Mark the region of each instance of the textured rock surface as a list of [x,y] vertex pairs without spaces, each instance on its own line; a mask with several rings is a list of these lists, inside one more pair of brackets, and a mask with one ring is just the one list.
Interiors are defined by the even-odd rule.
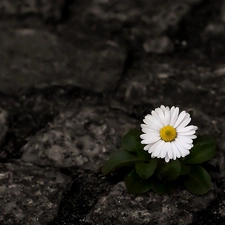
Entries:
[[[106,39],[99,38],[92,35],[85,40],[78,42],[74,44],[70,43],[62,43],[55,34],[49,32],[32,29],[18,29],[14,30],[1,32],[0,37],[0,47],[2,50],[0,54],[2,59],[0,63],[1,68],[0,81],[1,82],[0,89],[1,92],[11,92],[15,93],[22,89],[27,89],[37,87],[41,87],[53,85],[65,85],[67,84],[79,86],[99,92],[106,91],[106,92],[113,91],[122,72],[125,56],[124,49],[115,43],[108,43]],[[12,81],[14,84],[12,87]]]
[[0,127],[1,131],[0,136],[0,146],[2,145],[5,140],[5,136],[8,130],[8,115],[7,111],[1,108],[0,109]]
[[135,121],[121,112],[108,110],[102,107],[85,106],[85,105],[73,111],[67,111],[63,112],[51,123],[44,129],[39,132],[35,136],[31,137],[27,144],[23,148],[23,153],[22,160],[38,165],[45,166],[68,167],[79,167],[85,169],[89,169],[96,172],[109,155],[120,148],[120,144],[121,136],[125,134],[130,128],[135,127]]
[[[49,0],[19,1],[0,1],[1,18],[0,25],[0,107],[3,111],[0,115],[1,140],[0,161],[0,224],[6,225],[13,224],[61,225],[126,224],[168,224],[215,225],[224,223],[225,136],[224,131],[225,70],[224,1],[178,0],[155,0],[151,1],[121,0],[99,0],[53,1]],[[217,139],[218,147],[214,158],[205,165],[212,175],[213,189],[209,194],[195,197],[182,189],[171,195],[157,196],[151,192],[140,196],[128,195],[122,184],[122,174],[118,172],[104,178],[97,170],[109,154],[119,148],[121,135],[132,126],[139,124],[145,114],[161,104],[179,106],[183,109],[193,111],[193,124],[198,125],[198,134],[213,134]],[[33,162],[29,165],[20,159]],[[69,191],[62,200],[63,192]],[[60,172],[52,167],[60,167]],[[70,180],[74,183],[70,189]]]
[[31,225],[29,224],[38,225],[46,224],[54,218],[57,213],[59,201],[61,201],[62,195],[70,186],[71,179],[52,168],[43,168],[35,167],[30,164],[26,164],[19,161],[15,162],[0,164],[0,213],[0,220],[1,224],[6,224]]
[[150,225],[157,224],[159,225],[182,224],[186,225],[191,223],[194,210],[200,210],[206,208],[208,203],[215,198],[215,194],[212,192],[210,192],[206,195],[202,197],[198,196],[194,196],[186,191],[180,190],[170,195],[161,196],[150,192],[144,195],[136,196],[128,194],[124,185],[124,183],[118,183],[108,194],[100,198],[98,202],[92,210],[87,216],[86,221],[91,224],[107,225],[116,224],[121,224],[125,225],[132,224],[136,225],[137,224]]
[[[152,104],[155,106],[166,102],[171,105],[176,104],[185,105],[185,107],[197,106],[199,101],[208,106],[214,104],[214,100],[220,96],[216,96],[215,90],[219,88],[217,83],[212,85],[212,80],[217,79],[207,63],[199,62],[199,64],[195,64],[185,57],[182,62],[178,62],[177,58],[167,57],[155,62],[151,56],[147,56],[134,64],[127,77],[127,82],[124,82],[120,90],[124,93],[119,93],[119,97],[124,96],[124,101],[130,104]],[[215,111],[213,108],[207,107],[207,110]],[[224,82],[223,78],[220,82]],[[195,97],[196,101],[192,101]],[[187,75],[189,79],[186,79]]]
[[95,33],[101,36],[103,36],[110,40],[122,43],[130,48],[134,48],[143,49],[147,52],[160,53],[168,53],[174,51],[174,42],[177,40],[171,40],[166,33],[174,32],[178,27],[181,20],[187,15],[191,8],[199,4],[202,0],[190,1],[163,1],[165,0],[157,1],[137,1],[133,0],[129,1],[125,0],[119,2],[115,1],[102,1],[95,0],[91,1],[77,1],[76,4],[70,4],[69,11],[73,12],[73,13],[68,23],[62,26],[63,36],[70,39],[74,39],[72,37],[86,37],[82,32],[88,32]]
[[67,50],[64,55],[68,61],[67,67],[65,67],[60,71],[63,77],[62,82],[64,82],[63,79],[67,78],[67,83],[79,86],[100,93],[105,92],[103,93],[113,92],[117,86],[124,67],[126,56],[126,49],[122,46],[116,42],[94,35],[91,33],[83,33],[79,31],[75,39],[73,35],[73,37],[67,45]]
[[65,0],[58,0],[57,2],[50,0],[24,0],[20,1],[6,0],[1,0],[0,5],[1,17],[6,16],[22,16],[31,14],[33,15],[40,16],[45,19],[52,19],[59,20],[62,16],[62,10],[65,3]]
[[[110,36],[115,34],[119,34],[123,37],[132,41],[141,39],[144,46],[148,45],[152,48],[143,48],[149,52],[166,53],[168,48],[162,48],[162,51],[156,51],[157,47],[158,46],[164,43],[164,39],[150,40],[155,37],[159,37],[170,29],[176,29],[179,23],[188,12],[192,6],[202,1],[201,0],[193,1],[186,0],[184,1],[162,1],[155,0],[153,1],[137,1],[133,0],[129,1],[126,0],[120,1],[120,5],[116,0],[110,1],[93,0],[85,9],[83,25],[89,27],[96,32],[100,32],[104,30],[105,35]],[[172,47],[173,43],[167,38],[168,41]]]
[[70,191],[65,197],[62,201],[59,212],[55,219],[52,222],[53,225],[70,224],[83,224],[83,219],[95,205],[101,196],[109,191],[113,184],[103,177],[102,174],[95,174],[91,172],[87,171],[81,171],[79,170],[76,174],[74,178],[76,182],[72,186]]

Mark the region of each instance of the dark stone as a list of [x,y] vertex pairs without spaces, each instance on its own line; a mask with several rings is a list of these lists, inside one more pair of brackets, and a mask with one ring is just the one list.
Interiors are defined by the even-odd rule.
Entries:
[[[190,224],[195,225],[224,224],[224,175],[225,124],[224,119],[225,112],[224,26],[224,2],[211,0],[204,1],[198,0],[159,0],[147,1],[125,0],[119,1],[99,0],[53,1],[49,0],[17,1],[1,1],[0,42],[1,53],[0,72],[0,104],[3,114],[0,113],[1,143],[0,164],[0,224],[32,224],[51,225],[138,224]],[[213,188],[208,194],[201,196],[192,195],[181,187],[170,195],[159,196],[151,192],[138,196],[128,194],[121,181],[126,171],[122,170],[109,176],[105,177],[98,173],[100,166],[111,153],[119,149],[122,135],[132,127],[139,126],[144,116],[160,104],[180,106],[181,110],[193,111],[191,123],[199,127],[198,134],[209,134],[216,137],[217,145],[215,157],[204,165],[212,177]],[[20,158],[23,153],[22,159],[40,167],[14,160]],[[74,181],[70,190],[71,175]],[[65,191],[70,189],[66,196],[62,198]],[[53,25],[46,21],[57,21]],[[47,167],[60,167],[60,172],[55,168]]]
[[20,1],[6,0],[2,0],[0,3],[1,18],[2,16],[8,17],[13,16],[18,17],[27,15],[31,15],[40,16],[45,20],[49,19],[53,19],[57,21],[61,19],[63,11],[62,10],[65,3],[65,0],[58,0],[57,2],[50,0],[24,0]]
[[74,183],[71,188],[70,193],[69,191],[62,201],[60,205],[59,212],[58,214],[52,222],[51,225],[55,225],[68,224],[66,225],[78,224],[83,225],[84,223],[83,219],[95,205],[100,197],[109,191],[112,185],[109,181],[102,176],[102,174],[97,174],[91,173],[87,171],[76,171],[75,175],[73,175]]
[[[0,137],[0,146],[2,146],[3,142],[4,144],[6,134],[8,130],[8,112],[5,110],[1,108],[0,109],[0,130],[1,128]],[[1,151],[0,154],[1,156]]]
[[31,225],[29,224],[38,225],[48,224],[56,216],[59,204],[63,194],[70,187],[71,178],[61,174],[58,170],[50,168],[44,168],[36,167],[30,164],[23,163],[19,161],[8,163],[0,164],[0,197],[1,195],[0,204],[0,223],[6,225]]
[[159,225],[184,224],[184,225],[192,223],[193,213],[203,209],[207,207],[208,203],[215,198],[215,193],[212,191],[206,195],[202,196],[196,196],[191,194],[184,190],[179,190],[175,191],[170,195],[165,195],[161,196],[154,193],[150,191],[149,193],[143,195],[137,196],[128,194],[124,186],[124,183],[118,183],[108,194],[101,197],[98,202],[85,219],[85,221],[91,224],[107,225],[120,224],[127,225],[132,224],[136,225],[140,224],[145,225],[157,224]]
[[89,169],[94,172],[98,171],[104,161],[108,158],[110,154],[116,151],[120,148],[120,144],[121,138],[130,128],[135,127],[136,121],[125,114],[121,111],[108,110],[104,107],[83,105],[83,106],[65,111],[65,110],[60,113],[58,117],[44,129],[40,131],[34,136],[29,138],[28,142],[22,149],[23,153],[22,160],[36,165],[62,167],[66,168],[71,167],[78,167],[84,169]]
[[26,90],[32,88],[40,88],[57,85],[75,85],[98,92],[112,92],[115,88],[122,72],[126,54],[124,49],[117,44],[93,35],[89,36],[86,41],[76,42],[75,44],[62,42],[58,37],[50,32],[32,29],[18,29],[4,32],[0,34],[0,46],[2,50],[2,59],[0,63],[1,70],[0,77],[0,91],[6,93],[16,93],[20,90]]

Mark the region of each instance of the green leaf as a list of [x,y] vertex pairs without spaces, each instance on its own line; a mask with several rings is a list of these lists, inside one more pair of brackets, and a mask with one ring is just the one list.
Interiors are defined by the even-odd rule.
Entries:
[[169,181],[172,181],[176,179],[181,173],[181,165],[179,161],[180,160],[172,160],[168,162],[169,163],[164,162],[160,165],[158,173],[158,177],[160,180],[165,179]]
[[152,180],[152,188],[154,192],[161,195],[161,194],[165,194],[168,193],[172,190],[177,186],[177,183],[175,182],[169,182],[165,180],[160,180],[156,178]]
[[181,175],[185,175],[189,173],[190,171],[190,165],[181,164]]
[[184,163],[189,164],[199,164],[208,160],[214,157],[215,153],[216,146],[216,142],[215,139],[210,136],[199,136],[194,142],[194,146],[191,150],[189,155],[183,160]]
[[141,131],[137,129],[131,129],[124,137],[123,135],[122,142],[122,149],[124,149],[130,152],[135,152],[139,149],[143,149],[144,146],[141,143],[140,134],[141,136]]
[[128,192],[132,194],[141,194],[146,192],[150,190],[151,188],[151,182],[149,180],[143,179],[136,173],[135,168],[125,179],[126,187]]
[[209,174],[205,169],[200,166],[196,165],[192,165],[194,166],[191,166],[190,171],[188,175],[184,176],[184,184],[188,191],[189,191],[194,194],[206,194],[211,188],[211,178]]
[[157,160],[156,158],[152,158],[149,163],[142,162],[138,162],[135,167],[137,173],[141,178],[146,179],[147,179],[152,176],[157,166]]
[[111,155],[109,159],[105,163],[102,168],[102,173],[106,175],[107,174],[123,166],[130,166],[135,165],[136,162],[140,162],[141,161],[138,157],[138,156],[129,152],[122,150],[123,151],[119,151]]
[[141,144],[142,146],[142,148],[138,148],[137,148],[136,152],[137,152],[139,158],[145,160],[149,161],[150,160],[152,159],[150,153],[149,155],[148,151],[146,151],[143,149],[144,147],[145,146]]

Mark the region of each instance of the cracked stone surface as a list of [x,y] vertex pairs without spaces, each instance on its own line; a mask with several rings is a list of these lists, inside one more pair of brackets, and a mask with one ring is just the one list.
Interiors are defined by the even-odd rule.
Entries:
[[[75,44],[67,43],[62,43],[57,36],[47,31],[42,31],[34,29],[24,29],[20,29],[3,32],[0,35],[1,58],[3,59],[0,64],[1,70],[0,81],[4,84],[0,86],[0,91],[5,92],[11,92],[15,93],[19,90],[54,85],[76,85],[99,92],[105,91],[106,92],[113,91],[116,85],[123,67],[125,56],[125,51],[117,44],[98,37],[92,36]],[[89,52],[84,51],[88,46]],[[12,82],[14,82],[15,86],[11,86]]]
[[62,201],[58,215],[55,218],[51,223],[55,225],[59,225],[63,223],[68,224],[83,224],[83,219],[95,205],[98,200],[103,194],[108,192],[112,186],[112,183],[100,174],[95,174],[89,171],[79,170],[76,174],[74,178],[76,181],[72,186],[70,190]]
[[127,194],[125,186],[123,182],[120,182],[112,188],[108,195],[105,195],[100,198],[98,202],[85,219],[89,224],[97,224],[101,225],[112,224],[121,224],[125,225],[132,224],[136,225],[137,224],[149,225],[158,224],[166,225],[175,224],[190,224],[192,221],[193,213],[196,209],[200,210],[205,208],[210,201],[215,198],[215,194],[211,192],[204,196],[195,196],[183,190],[179,190],[170,195],[163,196],[157,195],[151,192],[147,194],[138,196]]
[[58,205],[61,200],[63,194],[69,187],[71,180],[70,178],[56,170],[51,168],[42,168],[38,167],[18,161],[13,161],[15,162],[0,164],[0,213],[0,220],[1,224],[18,224],[31,225],[29,224],[39,225],[46,224],[52,220],[57,213]]
[[0,137],[0,146],[2,145],[5,140],[5,135],[7,134],[8,128],[8,115],[7,111],[1,108],[0,109],[0,126],[1,130]]
[[1,0],[0,5],[1,17],[8,16],[18,16],[16,17],[23,16],[28,14],[32,14],[36,16],[40,16],[45,20],[49,19],[53,19],[58,20],[62,17],[62,10],[65,3],[65,0],[58,0],[57,2],[50,0],[24,0],[20,1],[6,0]]
[[[135,63],[127,76],[126,80],[121,87],[119,97],[123,96],[124,101],[130,104],[148,104],[159,105],[166,101],[168,103],[172,105],[176,103],[181,105],[185,102],[186,107],[198,105],[199,100],[203,104],[212,106],[216,98],[220,98],[216,94],[216,90],[219,88],[217,83],[213,83],[211,82],[217,78],[213,72],[211,67],[208,66],[207,61],[204,66],[202,62],[196,64],[187,59],[184,58],[182,62],[178,62],[177,59],[167,57],[166,60],[161,59],[161,61],[149,63],[152,59],[152,57],[147,57]],[[215,110],[208,106],[207,110],[215,111]],[[224,78],[220,80],[224,85]],[[216,106],[220,107],[218,102]],[[197,97],[196,101],[192,100]],[[186,79],[187,75],[189,79]],[[140,68],[142,72],[140,73]]]
[[[168,37],[164,37],[164,33],[169,29],[176,29],[179,23],[194,5],[199,4],[202,0],[196,0],[192,1],[187,0],[183,1],[166,1],[162,0],[160,1],[156,0],[152,1],[137,1],[133,0],[129,1],[123,0],[118,4],[117,0],[110,1],[94,0],[92,1],[86,1],[78,2],[78,5],[74,5],[74,10],[79,9],[84,10],[82,23],[81,26],[87,27],[93,31],[103,33],[107,36],[114,36],[114,34],[119,34],[122,38],[128,39],[133,42],[142,40],[143,49],[147,52],[162,53],[173,51],[174,45]],[[74,15],[74,20],[78,21],[80,16],[78,11],[78,14]],[[164,5],[164,7],[160,6]]]
[[78,108],[78,109],[62,112],[56,117],[54,121],[45,128],[29,139],[27,144],[23,147],[22,152],[23,150],[22,160],[36,165],[45,166],[68,167],[79,167],[85,169],[89,169],[94,172],[98,171],[103,163],[109,156],[113,152],[117,151],[120,147],[121,136],[123,136],[127,131],[135,126],[136,121],[132,119],[125,114],[119,111],[109,111],[103,107],[83,106]]
[[[144,1],[128,0],[86,0],[66,1],[38,0],[26,1],[1,0],[0,5],[1,14],[0,29],[0,146],[0,224],[6,225],[17,224],[51,225],[138,224],[166,224],[215,225],[224,223],[225,194],[225,131],[224,115],[225,85],[225,1],[177,0]],[[151,192],[138,196],[134,196],[127,193],[122,182],[124,170],[105,177],[98,170],[110,153],[119,150],[122,135],[131,127],[138,126],[145,115],[161,104],[178,106],[184,110],[193,112],[192,124],[197,125],[199,134],[211,134],[217,138],[217,148],[215,157],[205,164],[212,177],[213,188],[207,195],[197,196],[186,192],[182,187],[170,195],[159,196]]]

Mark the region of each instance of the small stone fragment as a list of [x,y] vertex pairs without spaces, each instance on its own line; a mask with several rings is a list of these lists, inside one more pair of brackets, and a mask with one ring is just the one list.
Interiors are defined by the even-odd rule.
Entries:
[[144,43],[143,46],[144,50],[149,53],[149,52],[154,53],[162,54],[163,53],[169,53],[174,51],[174,46],[172,42],[168,37],[164,36],[163,37],[159,37],[155,39],[150,40]]

